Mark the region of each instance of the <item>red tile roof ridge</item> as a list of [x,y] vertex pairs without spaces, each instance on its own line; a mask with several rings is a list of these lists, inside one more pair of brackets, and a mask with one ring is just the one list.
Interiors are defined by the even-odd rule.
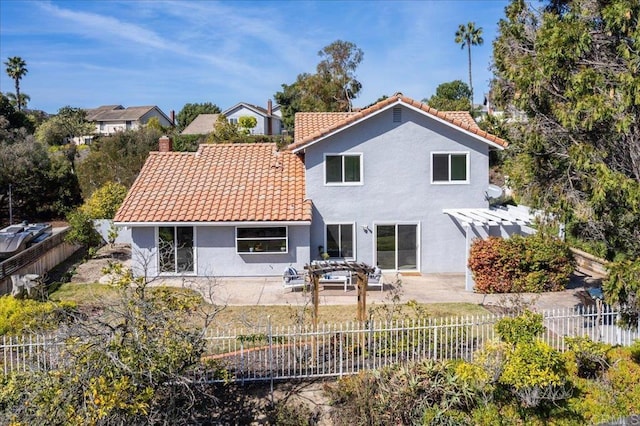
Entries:
[[[332,133],[369,115],[399,101],[416,108],[487,140],[503,147],[508,146],[508,142],[479,128],[476,124],[474,127],[452,115],[465,113],[462,111],[440,111],[421,102],[417,101],[405,96],[401,93],[397,93],[392,96],[385,99],[365,109],[352,113],[342,120],[331,125],[326,128],[318,130],[291,144],[286,149],[293,150],[303,146],[317,139]],[[307,112],[301,114],[331,114],[324,112],[319,112],[311,113]],[[348,114],[350,113],[339,112],[334,114]]]

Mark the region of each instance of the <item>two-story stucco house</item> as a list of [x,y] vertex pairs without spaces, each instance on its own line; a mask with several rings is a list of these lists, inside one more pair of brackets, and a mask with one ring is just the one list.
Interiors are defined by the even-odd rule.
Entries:
[[282,123],[280,106],[273,105],[271,100],[268,100],[266,109],[259,106],[241,102],[229,108],[222,112],[229,122],[237,124],[240,117],[247,116],[256,118],[257,123],[255,127],[250,130],[251,134],[258,135],[278,135],[282,134],[283,127]]
[[144,265],[146,273],[230,276],[277,276],[290,264],[300,268],[325,250],[334,259],[352,259],[380,267],[384,271],[410,273],[465,272],[469,238],[460,221],[445,212],[460,209],[486,209],[490,149],[504,149],[505,141],[480,129],[467,112],[440,112],[398,93],[362,111],[351,113],[300,113],[296,115],[296,140],[284,151],[277,151],[273,144],[201,145],[197,153],[171,153],[169,139],[162,140],[160,152],[151,154],[115,218],[117,225],[131,227],[134,264]]

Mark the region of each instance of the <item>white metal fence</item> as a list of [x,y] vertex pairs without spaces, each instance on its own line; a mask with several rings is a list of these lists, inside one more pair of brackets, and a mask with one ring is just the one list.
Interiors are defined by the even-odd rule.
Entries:
[[[249,381],[340,376],[394,364],[425,359],[472,359],[474,352],[489,340],[497,338],[494,325],[503,315],[487,315],[447,318],[428,318],[412,321],[353,323],[320,326],[314,331],[310,326],[292,327],[278,327],[269,323],[265,327],[248,330],[207,330],[207,346],[206,363],[211,374],[196,379],[210,381]],[[592,340],[615,345],[629,345],[640,336],[638,324],[630,328],[617,326],[622,315],[620,311],[604,306],[599,309],[592,307],[575,310],[569,309],[542,311],[546,333],[542,338],[555,348],[565,350],[564,337],[589,336]],[[54,338],[41,336],[3,337],[0,348],[5,373],[18,370],[55,368],[61,346]]]

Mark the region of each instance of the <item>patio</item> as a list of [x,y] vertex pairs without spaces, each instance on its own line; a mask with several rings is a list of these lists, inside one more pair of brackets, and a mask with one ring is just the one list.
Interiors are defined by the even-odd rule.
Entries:
[[[301,305],[309,302],[310,294],[300,290],[283,289],[281,277],[256,277],[254,278],[195,278],[189,281],[183,281],[179,279],[166,279],[155,281],[154,285],[162,284],[188,287],[199,291],[209,300],[217,304],[238,305]],[[367,305],[389,303],[392,291],[398,278],[401,282],[400,303],[405,303],[412,300],[422,303],[457,303],[462,302],[480,304],[504,304],[506,300],[515,296],[502,294],[486,295],[465,291],[465,274],[426,274],[421,276],[385,274],[385,290],[373,289],[367,291]],[[572,307],[584,303],[583,277],[576,277],[569,289],[561,292],[539,294],[523,294],[521,299],[534,303],[537,309],[550,309]],[[357,305],[357,290],[351,285],[345,293],[343,286],[320,288],[320,305]]]

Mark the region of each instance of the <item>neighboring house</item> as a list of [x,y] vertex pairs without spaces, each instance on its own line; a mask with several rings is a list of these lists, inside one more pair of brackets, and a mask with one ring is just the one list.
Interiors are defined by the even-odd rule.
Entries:
[[[276,276],[291,264],[300,268],[326,251],[334,259],[351,259],[378,266],[387,272],[420,273],[465,272],[469,242],[473,237],[504,233],[501,221],[494,218],[483,223],[481,217],[488,208],[486,193],[488,186],[489,150],[507,147],[505,141],[480,129],[467,112],[440,112],[398,93],[358,113],[296,113],[296,140],[284,152],[277,152],[274,144],[201,145],[197,153],[160,152],[151,154],[115,218],[116,225],[131,227],[134,261],[153,275]],[[474,216],[471,225],[464,221],[470,208]]]
[[120,131],[133,130],[137,129],[144,125],[153,117],[158,118],[161,126],[166,127],[173,126],[173,120],[168,117],[156,106],[145,106],[129,107],[125,108],[121,105],[107,105],[92,109],[87,110],[86,120],[96,124],[96,135],[110,135]]
[[220,114],[199,114],[180,134],[187,135],[207,135],[214,130],[214,126]]
[[237,104],[230,108],[222,112],[229,122],[237,124],[240,117],[245,116],[255,117],[257,121],[257,125],[250,132],[255,135],[278,135],[282,134],[283,127],[281,117],[280,106],[273,107],[271,99],[269,100],[266,109],[258,106],[242,102]]

